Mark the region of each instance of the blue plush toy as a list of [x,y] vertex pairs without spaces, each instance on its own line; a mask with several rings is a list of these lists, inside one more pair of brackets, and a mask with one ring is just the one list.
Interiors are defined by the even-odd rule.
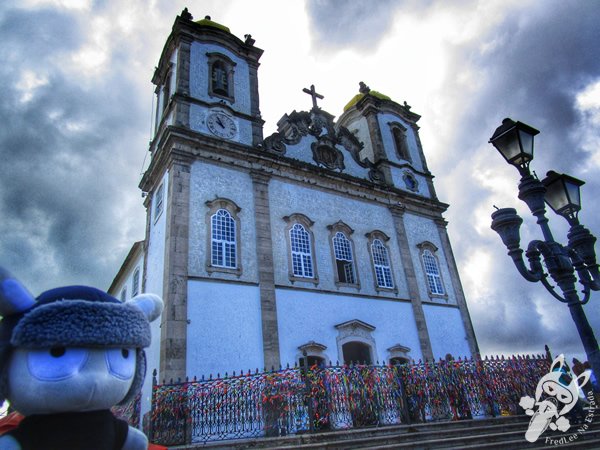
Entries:
[[20,283],[0,267],[0,315],[4,318],[0,323],[0,403],[7,398],[14,409],[25,416],[19,427],[0,437],[0,450],[62,450],[147,449],[148,441],[142,432],[115,418],[109,408],[124,403],[134,397],[141,388],[146,369],[144,348],[150,345],[150,322],[160,316],[163,305],[161,299],[151,294],[142,294],[124,303],[98,289],[82,286],[70,286],[49,290],[34,299]]

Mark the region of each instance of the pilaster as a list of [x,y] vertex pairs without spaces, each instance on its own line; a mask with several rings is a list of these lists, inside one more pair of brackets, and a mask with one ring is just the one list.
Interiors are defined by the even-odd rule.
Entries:
[[429,360],[433,360],[434,358],[422,304],[419,294],[418,286],[413,261],[411,254],[404,221],[404,208],[397,206],[390,206],[389,209],[393,218],[394,226],[398,241],[402,264],[406,279],[408,292],[411,302],[422,354],[424,359]]
[[257,256],[260,296],[264,364],[267,369],[273,367],[278,368],[280,364],[280,358],[277,315],[274,273],[273,250],[270,217],[269,194],[269,184],[270,176],[260,172],[251,172],[253,187],[255,214],[255,226],[257,238]]
[[179,126],[190,127],[189,121],[190,105],[188,101],[183,99],[188,97],[190,92],[190,66],[191,40],[188,36],[181,36],[180,39],[178,53],[178,60],[176,65],[177,73],[175,74],[176,80],[175,95],[174,99],[175,103],[175,124]]
[[252,122],[252,145],[257,146],[263,142],[263,132],[262,121],[260,112],[259,103],[258,78],[258,63],[253,63],[249,62],[249,75],[250,87],[251,115],[255,118]]
[[187,296],[189,233],[190,165],[186,162],[175,161],[170,165],[166,212],[165,251],[164,268],[163,299],[165,303],[165,308],[162,315],[161,330],[160,379],[184,379],[186,375],[187,329]]
[[467,307],[466,300],[460,279],[458,270],[451,246],[447,232],[446,223],[443,219],[436,222],[440,239],[446,258],[455,295],[460,312],[471,354],[475,356],[479,354],[479,349],[469,312]]

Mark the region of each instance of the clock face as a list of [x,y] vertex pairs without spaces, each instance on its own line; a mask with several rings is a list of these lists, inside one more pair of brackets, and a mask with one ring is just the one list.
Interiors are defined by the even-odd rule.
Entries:
[[237,127],[235,123],[232,118],[225,114],[221,112],[213,112],[208,115],[206,123],[208,128],[214,135],[227,139],[231,139],[236,135],[237,131]]

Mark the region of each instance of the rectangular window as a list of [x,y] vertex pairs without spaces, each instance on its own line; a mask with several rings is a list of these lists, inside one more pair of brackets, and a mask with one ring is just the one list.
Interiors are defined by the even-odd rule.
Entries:
[[164,184],[161,184],[158,188],[155,194],[154,199],[154,221],[155,219],[155,222],[162,212],[163,208],[164,200]]
[[136,268],[133,275],[132,290],[132,297],[134,297],[139,294],[139,284],[140,272],[139,268]]

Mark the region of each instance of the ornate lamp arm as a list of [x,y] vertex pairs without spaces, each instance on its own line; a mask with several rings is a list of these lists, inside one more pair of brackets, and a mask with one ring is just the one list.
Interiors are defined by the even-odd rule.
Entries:
[[496,211],[492,214],[492,224],[491,228],[498,233],[508,250],[508,254],[512,259],[519,273],[527,280],[531,282],[536,282],[541,280],[544,275],[539,256],[540,252],[536,248],[532,248],[530,244],[527,254],[531,269],[530,271],[526,266],[523,259],[523,251],[520,247],[520,239],[519,230],[522,220],[516,213],[515,208],[503,208]]

